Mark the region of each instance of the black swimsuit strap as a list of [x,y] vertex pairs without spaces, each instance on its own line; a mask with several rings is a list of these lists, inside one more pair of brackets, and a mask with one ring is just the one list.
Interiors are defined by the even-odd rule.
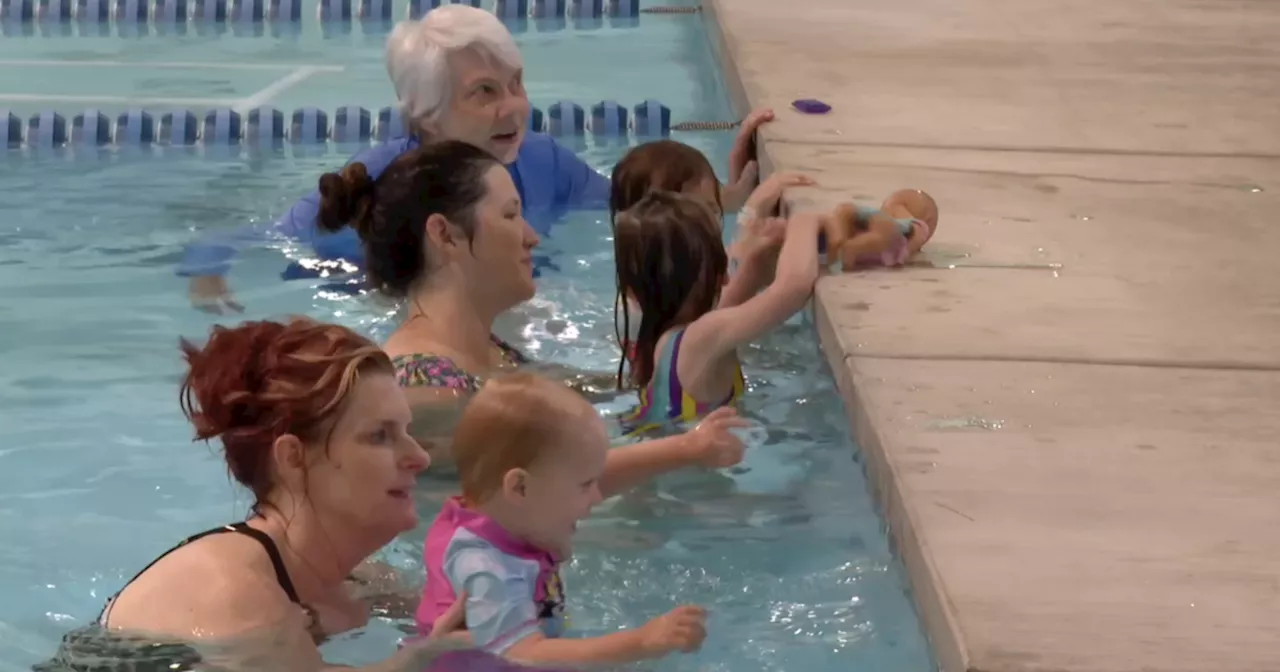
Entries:
[[272,564],[279,584],[292,603],[301,604],[299,597],[289,575],[277,546],[272,538],[265,533],[242,522],[230,526],[237,532],[253,538],[262,545]]
[[273,566],[279,584],[291,602],[301,604],[300,600],[275,543],[268,534],[250,526],[245,522],[239,522],[204,531],[189,537],[157,557],[124,585],[126,587],[171,553],[189,544],[209,536],[227,533],[236,533],[245,535],[257,541],[265,550]]

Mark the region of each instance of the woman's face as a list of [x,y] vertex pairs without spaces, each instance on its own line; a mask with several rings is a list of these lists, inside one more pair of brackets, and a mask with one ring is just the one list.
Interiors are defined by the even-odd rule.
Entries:
[[307,494],[312,506],[322,521],[332,521],[337,524],[325,526],[335,532],[350,530],[374,543],[385,544],[398,534],[414,528],[419,522],[413,494],[417,475],[430,465],[429,456],[408,433],[411,412],[404,394],[390,373],[368,373],[360,376],[354,384],[330,433],[327,446],[312,447],[305,474]]
[[530,105],[523,83],[523,72],[519,69],[511,69],[475,50],[464,50],[455,53],[449,62],[453,69],[452,96],[448,110],[433,131],[438,137],[465,141],[486,150],[506,165],[515,161],[527,128],[530,114]]
[[532,251],[540,239],[523,217],[520,197],[508,171],[503,166],[492,166],[485,175],[486,195],[475,207],[475,230],[471,245],[471,257],[468,261],[467,275],[474,290],[483,294],[488,304],[498,311],[504,311],[532,298],[535,292]]

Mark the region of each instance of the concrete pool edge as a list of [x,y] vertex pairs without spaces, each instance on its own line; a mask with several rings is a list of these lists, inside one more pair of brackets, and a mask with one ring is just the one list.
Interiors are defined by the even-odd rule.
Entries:
[[[854,439],[863,456],[862,463],[879,513],[888,526],[891,548],[905,568],[910,587],[911,599],[934,658],[942,672],[965,672],[968,668],[968,658],[959,627],[934,566],[932,557],[914,522],[915,518],[902,493],[900,480],[893,473],[892,461],[884,448],[865,408],[845,353],[819,294],[815,292],[811,306],[814,312],[814,324],[820,346],[842,399]],[[734,113],[740,118],[753,109],[717,6],[727,0],[702,0],[705,31]],[[772,172],[774,164],[767,140],[759,139],[758,158],[762,175]]]
[[[1068,0],[978,0],[960,7],[938,0],[908,0],[890,5],[813,0],[780,12],[773,0],[706,0],[708,27],[736,108],[772,106],[779,119],[760,131],[762,165],[810,173],[820,184],[787,195],[788,210],[826,209],[841,201],[873,205],[896,188],[925,187],[941,203],[943,225],[920,259],[905,269],[823,277],[815,292],[818,335],[835,377],[936,660],[946,672],[1122,672],[1257,672],[1280,661],[1280,571],[1274,488],[1280,477],[1274,437],[1280,435],[1280,340],[1280,287],[1271,282],[1280,230],[1270,224],[1280,206],[1280,128],[1262,112],[1280,105],[1280,44],[1266,37],[1280,28],[1280,6],[1259,3],[1224,12],[1200,5],[1171,8],[1154,0],[1114,2],[1102,13],[1082,13]],[[793,99],[812,97],[833,105],[831,114],[808,117],[788,108]]]

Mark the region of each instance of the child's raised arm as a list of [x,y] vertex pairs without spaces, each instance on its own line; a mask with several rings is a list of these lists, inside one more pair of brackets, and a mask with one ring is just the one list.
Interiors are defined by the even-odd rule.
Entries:
[[819,273],[817,238],[824,222],[824,215],[805,213],[792,217],[787,226],[786,238],[780,252],[774,281],[760,293],[738,305],[716,309],[697,319],[686,328],[682,348],[685,355],[681,361],[711,362],[762,336],[802,309],[810,296]]

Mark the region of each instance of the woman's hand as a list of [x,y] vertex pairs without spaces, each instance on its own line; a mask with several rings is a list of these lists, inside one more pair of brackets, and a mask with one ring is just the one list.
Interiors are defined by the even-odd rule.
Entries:
[[427,639],[446,641],[459,646],[456,648],[469,648],[472,644],[472,639],[466,628],[465,609],[468,594],[464,591],[459,593],[454,603],[433,622],[431,633]]
[[192,305],[202,311],[214,314],[243,313],[244,307],[233,298],[225,278],[218,276],[195,276],[190,279],[188,292]]

